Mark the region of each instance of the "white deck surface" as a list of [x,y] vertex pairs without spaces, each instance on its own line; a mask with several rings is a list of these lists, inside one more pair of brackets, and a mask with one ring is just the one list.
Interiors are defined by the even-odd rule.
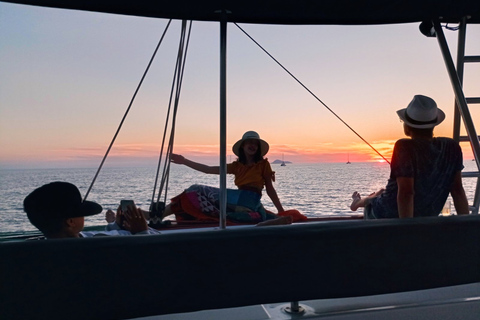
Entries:
[[368,320],[373,319],[404,320],[420,319],[425,320],[451,320],[480,320],[480,283],[428,290],[363,297],[336,299],[301,301],[300,306],[304,308],[305,313],[292,315],[285,312],[285,307],[290,307],[290,303],[269,304],[216,310],[208,310],[196,312],[179,314],[171,314],[151,317],[137,318],[144,320],[189,320],[193,319],[200,320],[211,320],[220,319],[233,320],[298,319]]

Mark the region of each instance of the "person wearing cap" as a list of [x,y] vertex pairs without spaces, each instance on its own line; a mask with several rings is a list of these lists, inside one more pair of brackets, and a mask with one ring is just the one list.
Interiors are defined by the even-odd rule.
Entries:
[[70,183],[57,181],[42,186],[36,189],[27,196],[24,200],[24,209],[30,222],[38,229],[42,232],[47,239],[60,238],[72,238],[113,235],[122,236],[136,234],[151,234],[156,232],[149,228],[141,210],[137,208],[129,208],[122,216],[122,225],[126,230],[94,231],[82,231],[84,227],[84,217],[95,215],[102,212],[102,206],[92,201],[83,201],[80,192],[76,186]]
[[[233,153],[238,156],[237,160],[227,165],[227,173],[235,175],[234,182],[238,190],[227,189],[227,219],[236,222],[260,222],[278,218],[277,215],[266,212],[260,201],[264,186],[266,191],[279,213],[285,211],[273,186],[274,178],[274,173],[268,160],[264,158],[269,149],[269,144],[261,138],[256,131],[248,131],[232,146]],[[181,194],[173,198],[170,204],[165,207],[163,218],[171,214],[175,214],[178,221],[184,218],[208,221],[218,221],[219,211],[218,205],[219,201],[219,188],[201,185],[192,185]],[[189,160],[180,155],[171,154],[171,162],[187,166],[198,171],[209,174],[220,174],[219,166],[209,166]],[[276,221],[280,223],[287,221],[289,217],[280,221]]]
[[406,108],[396,111],[403,123],[405,136],[411,137],[398,140],[395,144],[392,157],[390,178],[385,188],[362,198],[358,192],[353,192],[351,210],[355,211],[360,207],[365,207],[364,214],[366,218],[404,218],[426,216],[438,216],[442,209],[449,194],[451,194],[457,214],[469,214],[468,203],[462,183],[461,172],[463,168],[463,158],[461,149],[458,143],[449,138],[433,136],[434,127],[441,123],[445,118],[444,112],[438,108],[434,100],[426,96],[416,95]]

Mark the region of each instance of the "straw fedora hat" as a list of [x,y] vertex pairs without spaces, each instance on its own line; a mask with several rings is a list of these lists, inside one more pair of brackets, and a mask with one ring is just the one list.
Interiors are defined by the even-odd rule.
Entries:
[[232,150],[235,155],[239,156],[239,150],[243,142],[248,139],[255,139],[259,141],[260,145],[261,153],[262,157],[266,155],[267,154],[269,149],[269,145],[266,141],[262,140],[257,132],[253,131],[248,131],[243,134],[242,138],[233,145]]
[[438,108],[434,100],[426,96],[420,95],[415,95],[413,99],[406,108],[398,110],[397,113],[401,120],[410,127],[424,129],[428,128],[432,128],[441,123],[445,118],[445,114],[442,110]]

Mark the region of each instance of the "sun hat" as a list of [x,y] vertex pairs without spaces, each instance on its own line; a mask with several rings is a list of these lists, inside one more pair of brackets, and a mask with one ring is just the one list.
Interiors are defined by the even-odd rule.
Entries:
[[269,145],[266,141],[262,140],[257,132],[253,131],[248,131],[243,134],[242,138],[233,145],[232,150],[235,155],[239,156],[239,150],[243,142],[248,139],[255,139],[259,141],[260,145],[261,153],[262,157],[266,155],[267,154],[269,149]]
[[426,96],[420,95],[415,95],[413,99],[406,108],[398,110],[397,113],[401,120],[405,122],[410,127],[423,129],[424,128],[432,128],[441,123],[445,118],[445,114],[442,110],[438,108],[434,100]]
[[92,201],[83,201],[80,192],[76,186],[67,182],[52,182],[36,189],[27,196],[24,200],[24,210],[31,222],[35,225],[49,219],[64,219],[94,215],[103,211],[102,206]]

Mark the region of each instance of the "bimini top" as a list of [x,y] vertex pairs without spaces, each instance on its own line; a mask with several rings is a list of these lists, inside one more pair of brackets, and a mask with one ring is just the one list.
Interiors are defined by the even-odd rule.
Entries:
[[221,21],[221,11],[227,10],[227,21],[243,23],[273,24],[387,24],[429,21],[434,19],[443,22],[457,23],[464,17],[470,17],[467,23],[480,23],[480,0],[474,0],[337,0],[241,0],[159,0],[155,1],[147,0],[13,0],[8,2],[58,8],[73,9],[98,12],[149,17],[209,21]]

